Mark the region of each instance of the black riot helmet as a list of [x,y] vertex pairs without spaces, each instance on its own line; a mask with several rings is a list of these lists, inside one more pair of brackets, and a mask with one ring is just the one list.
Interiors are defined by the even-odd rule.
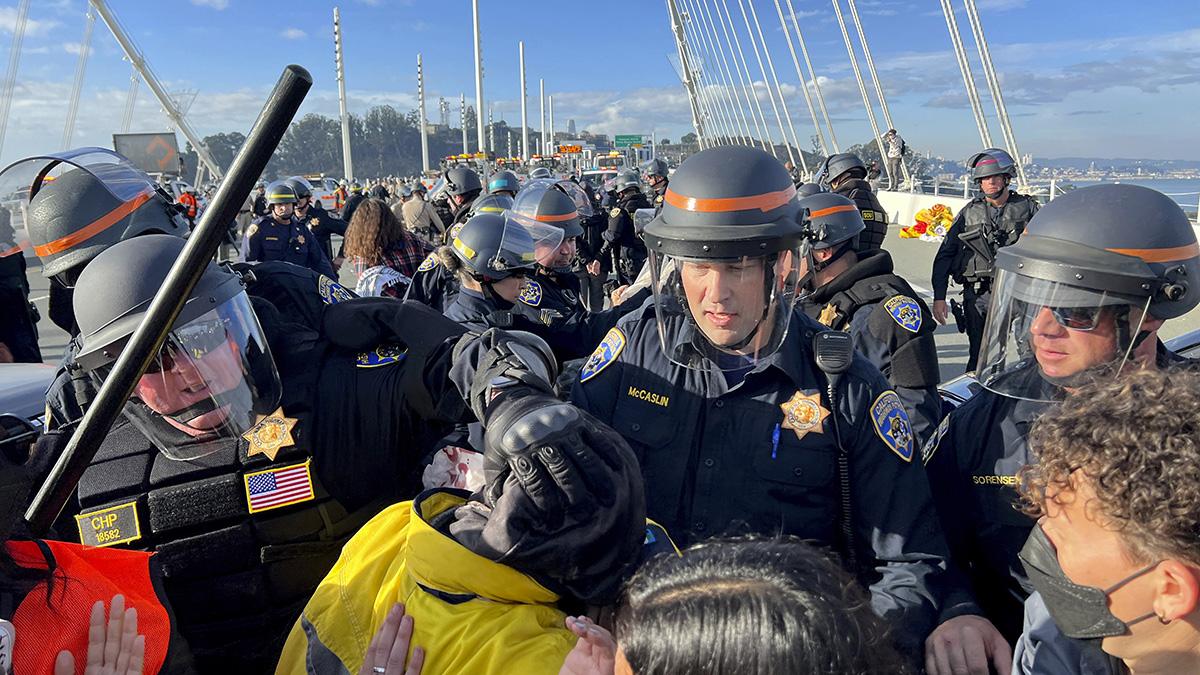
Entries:
[[[822,192],[802,199],[799,204],[804,211],[803,236],[800,251],[807,264],[807,272],[799,284],[807,291],[815,290],[813,279],[815,273],[827,267],[847,253],[858,249],[860,233],[864,232],[865,224],[856,205],[852,200],[836,193]],[[834,249],[833,255],[826,260],[816,260],[815,251]]]
[[617,174],[614,180],[612,191],[618,195],[629,189],[640,189],[641,181],[638,173],[631,169],[625,169]]
[[797,194],[802,199],[809,196],[826,192],[828,191],[826,188],[818,183],[801,183],[797,188]]
[[867,170],[861,159],[853,153],[839,153],[830,156],[826,159],[818,173],[821,177],[821,183],[832,186],[844,174],[849,172],[851,176],[862,179],[866,177]]
[[520,182],[516,174],[511,171],[503,170],[491,176],[488,182],[488,192],[494,194],[498,192],[510,192],[514,197],[521,188]]
[[[238,274],[211,261],[180,313],[158,355],[136,385],[134,396],[123,412],[168,457],[179,460],[193,460],[231,446],[263,416],[277,409],[281,386],[267,341]],[[76,362],[98,386],[105,379],[167,277],[186,242],[176,237],[150,234],[113,245],[96,257],[81,274],[73,300],[82,343]]]
[[295,188],[289,179],[272,182],[268,187],[266,197],[268,205],[285,204],[295,204],[298,200],[298,196]]
[[296,196],[297,200],[305,198],[311,198],[313,194],[311,184],[304,178],[300,176],[292,176],[284,181],[291,185]]
[[646,177],[657,176],[668,177],[668,167],[666,162],[659,158],[654,158],[649,160],[641,165],[641,174]]
[[[790,174],[773,156],[753,147],[718,146],[692,155],[677,169],[666,192],[662,211],[645,227],[644,238],[650,257],[650,275],[664,353],[675,363],[688,367],[737,369],[773,354],[783,342],[790,321],[797,279],[799,247],[801,241],[800,206]],[[731,301],[738,305],[728,326],[713,326],[711,313],[731,310],[701,306],[706,293],[695,290],[709,283],[721,283],[723,290],[736,285],[744,295]],[[681,323],[692,334],[691,340],[677,341]]]
[[[1006,395],[1044,401],[1048,396],[1036,388],[1039,379],[1013,375],[1036,364],[1040,380],[1067,387],[1102,369],[1120,369],[1149,334],[1145,324],[1180,317],[1200,304],[1200,250],[1195,231],[1181,208],[1168,197],[1150,188],[1112,183],[1070,191],[1039,210],[1016,243],[998,250],[992,300],[979,358],[978,379],[990,389]],[[1115,334],[1114,351],[1106,363],[1090,364],[1080,373],[1077,362],[1061,363],[1061,357],[1040,350],[1047,340],[1039,337],[1065,331],[1099,331]]]
[[470,213],[471,216],[481,213],[487,213],[502,214],[513,206],[514,199],[506,194],[489,194],[481,197],[472,202]]
[[76,278],[86,264],[106,248],[120,241],[144,234],[159,233],[184,237],[190,228],[172,199],[148,176],[119,154],[103,148],[86,147],[60,153],[30,157],[13,163],[0,172],[0,198],[17,200],[27,215],[25,225],[33,251],[42,261],[42,274],[68,287],[74,286]]
[[1003,149],[989,148],[971,156],[967,161],[967,166],[971,171],[972,180],[978,181],[990,176],[1003,174],[1011,178],[1017,175],[1015,162],[1009,153]]
[[538,179],[529,182],[518,194],[511,208],[512,217],[522,222],[531,221],[543,223],[562,229],[566,238],[578,237],[583,234],[579,215],[575,201],[554,179]]
[[455,166],[447,171],[444,177],[446,181],[446,193],[450,195],[459,195],[469,197],[482,191],[482,185],[479,175],[473,170],[465,166]]
[[518,274],[523,274],[535,270],[538,254],[544,247],[553,250],[562,242],[562,229],[535,222],[518,222],[504,214],[482,213],[469,218],[458,231],[449,247],[475,280],[485,285]]

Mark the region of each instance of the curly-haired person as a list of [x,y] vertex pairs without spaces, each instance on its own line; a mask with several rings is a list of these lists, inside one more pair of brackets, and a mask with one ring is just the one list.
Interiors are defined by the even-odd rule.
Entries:
[[1021,490],[1032,514],[1040,518],[1020,556],[1037,592],[1027,603],[1026,630],[1017,649],[1015,673],[1200,673],[1200,371],[1176,368],[1131,372],[1113,381],[1086,386],[1037,421],[1029,440],[1037,461],[1021,471]]

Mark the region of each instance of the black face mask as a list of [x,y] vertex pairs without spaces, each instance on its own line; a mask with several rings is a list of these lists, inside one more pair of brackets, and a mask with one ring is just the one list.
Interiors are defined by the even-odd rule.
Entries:
[[1058,562],[1056,550],[1040,526],[1036,526],[1019,554],[1030,580],[1043,599],[1048,611],[1063,634],[1076,639],[1099,639],[1129,634],[1129,627],[1155,616],[1155,612],[1151,611],[1126,622],[1114,616],[1108,607],[1108,595],[1154,569],[1158,563],[1151,564],[1104,589],[1076,584],[1067,577]]

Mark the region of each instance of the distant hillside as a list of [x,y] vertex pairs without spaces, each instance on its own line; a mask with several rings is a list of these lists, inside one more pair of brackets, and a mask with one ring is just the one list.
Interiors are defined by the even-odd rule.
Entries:
[[1200,169],[1200,160],[1171,160],[1119,158],[1078,157],[1044,158],[1034,157],[1033,161],[1036,166],[1058,169],[1069,169],[1086,170],[1094,164],[1096,170],[1127,170],[1131,168],[1135,170],[1139,167],[1150,171],[1195,170]]

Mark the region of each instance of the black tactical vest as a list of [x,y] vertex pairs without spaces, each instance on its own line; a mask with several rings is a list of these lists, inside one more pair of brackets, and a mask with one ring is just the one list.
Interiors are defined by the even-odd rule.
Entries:
[[[119,420],[79,482],[78,495],[81,511],[77,519],[81,542],[101,546],[122,545],[156,552],[163,569],[165,590],[201,672],[271,672],[284,639],[315,587],[336,561],[343,543],[382,505],[372,504],[350,513],[328,494],[318,477],[310,453],[312,405],[324,347],[309,338],[292,345],[273,345],[285,383],[281,404],[284,416],[298,420],[291,433],[296,444],[280,448],[273,461],[263,454],[248,457],[249,443],[243,438],[214,454],[191,462],[168,459],[140,431],[125,419]],[[296,363],[311,364],[308,368],[287,367]]]
[[1004,205],[998,209],[989,206],[983,197],[977,197],[964,208],[961,230],[958,234],[960,245],[959,253],[952,268],[955,278],[969,284],[990,281],[994,275],[993,265],[996,252],[999,248],[1015,243],[1036,211],[1038,206],[1033,199],[1013,192]]
[[886,236],[888,227],[888,215],[869,184],[864,180],[856,178],[851,178],[842,183],[835,192],[854,201],[865,224],[865,229],[859,236],[859,251],[866,252],[881,249]]

